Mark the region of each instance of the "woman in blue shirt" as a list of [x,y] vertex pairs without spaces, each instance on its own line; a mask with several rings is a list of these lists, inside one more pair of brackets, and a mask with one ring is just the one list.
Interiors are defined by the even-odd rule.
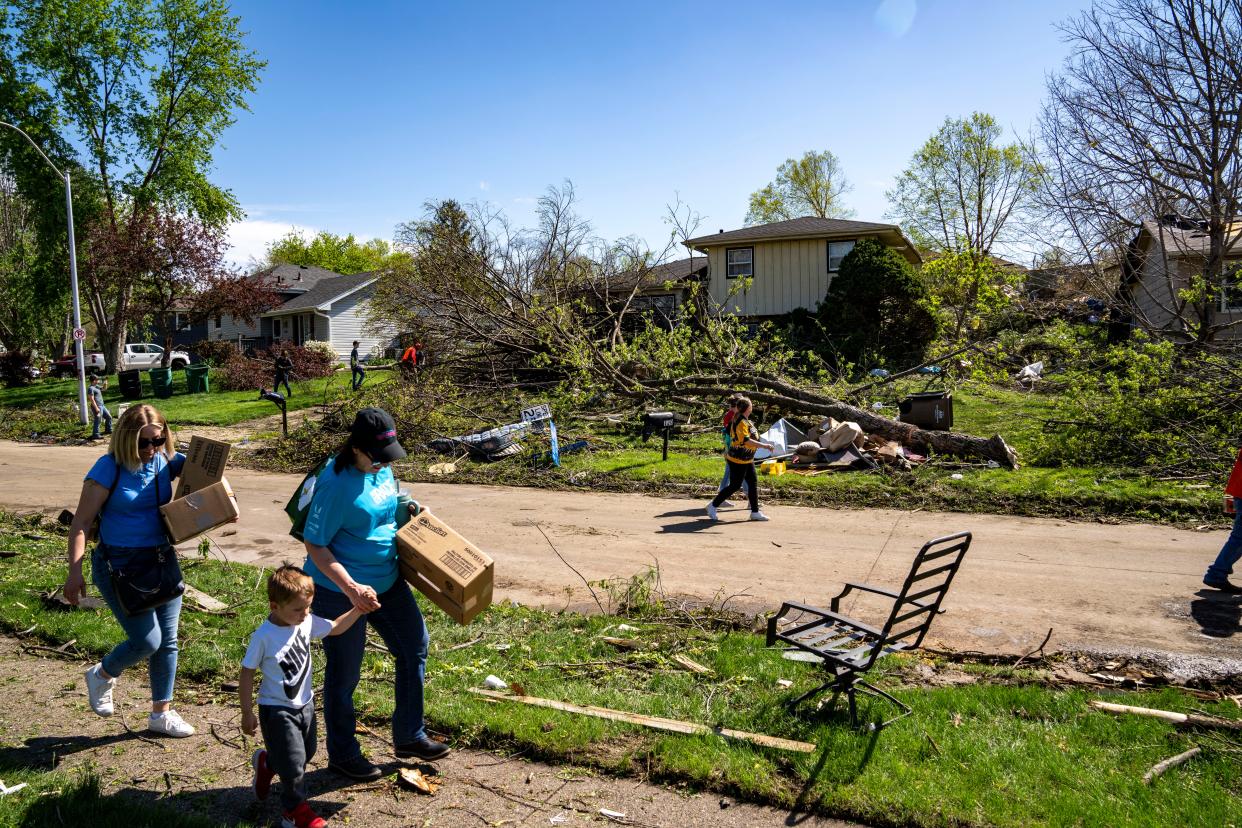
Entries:
[[181,737],[193,735],[194,731],[171,707],[178,655],[177,637],[181,598],[133,615],[126,615],[114,593],[108,573],[108,563],[119,569],[146,556],[172,552],[158,507],[172,499],[174,482],[184,465],[185,456],[175,451],[173,436],[162,413],[146,404],[129,408],[114,427],[108,453],[101,457],[87,473],[68,538],[68,573],[63,590],[66,599],[75,606],[87,591],[82,568],[88,530],[99,517],[99,539],[92,555],[92,579],[128,637],[85,674],[89,703],[98,716],[111,716],[114,711],[112,694],[115,683],[124,670],[145,660],[149,664],[152,705],[147,728],[163,735]]
[[380,408],[365,408],[356,415],[348,442],[318,476],[303,535],[309,556],[304,568],[317,584],[311,612],[321,617],[335,618],[355,607],[367,614],[344,634],[324,639],[325,662],[323,709],[330,769],[355,780],[372,780],[383,773],[363,755],[355,734],[356,722],[353,695],[359,681],[368,624],[378,632],[395,659],[395,708],[392,720],[394,752],[398,758],[441,759],[450,752],[447,746],[428,737],[424,728],[424,672],[429,640],[425,623],[409,586],[399,575],[394,541],[397,531],[398,486],[389,465],[407,454],[397,440],[394,419]]

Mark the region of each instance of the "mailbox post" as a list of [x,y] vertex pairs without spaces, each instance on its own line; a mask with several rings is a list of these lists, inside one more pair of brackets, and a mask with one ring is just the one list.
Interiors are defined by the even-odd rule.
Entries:
[[642,432],[642,438],[645,443],[656,432],[662,433],[663,441],[662,460],[667,462],[668,454],[669,436],[676,424],[676,416],[671,412],[660,411],[656,412],[646,412],[643,419]]

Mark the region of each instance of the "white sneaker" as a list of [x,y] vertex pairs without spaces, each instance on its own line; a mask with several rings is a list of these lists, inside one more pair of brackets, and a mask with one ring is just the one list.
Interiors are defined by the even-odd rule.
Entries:
[[112,692],[115,685],[115,679],[106,679],[100,674],[101,664],[97,664],[85,670],[85,680],[90,706],[95,713],[103,718],[113,715],[114,709]]
[[148,722],[148,730],[160,734],[178,738],[191,736],[195,733],[195,729],[183,720],[176,711],[170,709],[163,713],[151,713]]
[[707,515],[711,521],[718,521],[717,512],[717,508],[710,501],[706,508]]
[[725,499],[720,505],[721,507],[728,508],[735,508],[736,504],[732,501]]
[[750,513],[750,521],[768,521],[771,519],[760,511],[754,511]]

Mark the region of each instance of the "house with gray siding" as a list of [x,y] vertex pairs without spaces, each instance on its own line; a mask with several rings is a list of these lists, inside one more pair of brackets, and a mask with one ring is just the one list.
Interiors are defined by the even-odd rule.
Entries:
[[364,360],[383,355],[386,350],[395,347],[397,331],[394,326],[382,326],[377,329],[368,322],[369,300],[379,277],[377,272],[322,278],[311,288],[264,314],[261,319],[269,326],[273,346],[285,342],[302,346],[313,340],[329,342],[343,361],[348,359],[354,341],[359,341],[359,353]]
[[[320,267],[286,264],[279,264],[256,271],[249,278],[261,281],[273,290],[282,305],[312,289],[323,280],[341,278],[341,274]],[[258,316],[252,325],[226,314],[206,321],[206,339],[231,341],[242,349],[253,348],[267,348],[273,341],[271,318]]]
[[[1176,215],[1166,215],[1157,220],[1145,220],[1129,245],[1122,263],[1120,299],[1132,313],[1134,325],[1154,332],[1177,335],[1184,332],[1183,318],[1188,315],[1182,293],[1190,287],[1192,278],[1205,272],[1209,251],[1209,239],[1204,227],[1196,220]],[[1237,219],[1227,227],[1224,255],[1224,283],[1219,287],[1211,308],[1209,324],[1225,326],[1216,337],[1220,340],[1242,341],[1242,219]]]
[[897,225],[892,224],[812,217],[804,217],[701,236],[683,242],[691,252],[706,255],[708,291],[713,304],[739,316],[757,319],[776,317],[800,308],[814,310],[824,298],[842,260],[860,239],[873,238],[895,250],[914,266],[922,264],[919,253]]

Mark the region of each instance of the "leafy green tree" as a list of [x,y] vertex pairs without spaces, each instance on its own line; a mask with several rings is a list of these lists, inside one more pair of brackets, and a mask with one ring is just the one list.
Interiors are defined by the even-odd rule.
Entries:
[[[6,7],[6,22],[13,32],[15,81],[25,88],[36,86],[47,92],[51,121],[67,131],[72,142],[71,160],[86,173],[75,185],[98,201],[97,212],[74,213],[85,226],[78,237],[89,240],[91,224],[112,242],[130,229],[136,238],[127,246],[135,251],[150,209],[182,211],[209,226],[221,226],[243,215],[234,195],[209,181],[215,145],[256,87],[263,62],[244,45],[239,20],[222,0],[12,0]],[[92,245],[88,242],[80,259],[83,290],[110,366],[116,365],[131,322],[135,321],[134,289],[139,270],[130,271],[111,260],[99,268],[91,256],[91,249],[117,250],[127,244]]]
[[913,156],[907,169],[897,177],[895,188],[885,193],[891,204],[889,217],[899,222],[920,248],[941,253],[969,253],[976,262],[986,257],[1000,244],[1012,240],[1020,228],[1020,220],[1033,199],[1041,172],[1017,143],[1003,144],[1001,128],[991,115],[976,112],[966,119],[947,119]]
[[1009,304],[1009,295],[1005,290],[1020,284],[1024,275],[1021,270],[1003,268],[993,257],[978,258],[969,251],[943,253],[922,266],[921,274],[935,305],[946,317],[955,341],[979,328],[982,322]]
[[32,204],[18,192],[15,181],[0,173],[0,344],[8,351],[28,351],[37,346],[43,346],[44,355],[50,355],[54,349],[53,344],[65,340],[67,312],[67,279],[47,280],[41,264],[45,261],[41,255],[36,211]]
[[814,216],[824,218],[849,218],[854,212],[843,205],[842,197],[853,188],[843,174],[838,157],[829,150],[820,152],[808,151],[799,159],[788,159],[778,168],[775,180],[750,195],[746,223],[750,225],[774,222],[805,216]]
[[839,367],[847,363],[902,368],[919,363],[938,333],[938,326],[926,287],[908,262],[898,253],[875,239],[861,239],[842,261],[839,272],[832,281],[817,314]]
[[301,231],[292,230],[285,236],[270,245],[267,251],[268,264],[284,263],[305,266],[315,266],[346,275],[382,270],[403,262],[408,258],[406,254],[394,250],[388,242],[377,238],[360,243],[352,233],[342,236],[326,231],[321,231],[308,240]]

